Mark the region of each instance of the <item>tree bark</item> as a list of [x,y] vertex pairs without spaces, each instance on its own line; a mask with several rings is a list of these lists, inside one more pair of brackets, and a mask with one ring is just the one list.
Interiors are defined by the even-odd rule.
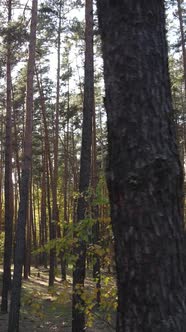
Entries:
[[[86,46],[85,53],[85,77],[84,94],[83,117],[82,140],[81,152],[80,169],[79,194],[77,209],[77,223],[82,221],[85,217],[86,203],[85,199],[88,189],[90,180],[91,158],[92,125],[92,114],[94,105],[93,72],[93,36],[92,32],[93,20],[93,4],[92,0],[86,0],[85,11],[86,24],[85,35],[85,42]],[[77,258],[73,273],[73,286],[72,321],[72,332],[83,332],[85,329],[85,320],[84,303],[78,292],[78,287],[83,291],[85,275],[86,244],[86,243],[79,238],[76,250]]]
[[[31,235],[33,246],[33,250],[36,250],[37,248],[37,234],[35,218],[35,211],[34,194],[34,186],[32,182],[31,190],[30,194],[32,198],[30,201],[30,215],[31,229],[32,237]],[[34,264],[37,269],[38,263],[38,257],[37,254],[34,258]]]
[[[47,192],[46,184],[47,186],[46,179],[47,174],[46,170],[47,164],[46,155],[45,146],[43,146],[42,164],[43,166],[42,183],[41,202],[41,222],[40,220],[41,227],[40,225],[41,246],[44,247],[44,246],[47,242],[47,226],[46,222],[47,218],[46,207],[46,190]],[[45,268],[47,267],[47,253],[45,252],[43,252],[41,261]]]
[[[96,120],[95,101],[94,104],[92,116],[92,166],[91,175],[92,177],[91,182],[93,193],[93,200],[97,199],[96,198],[96,191],[98,180],[97,159],[96,137]],[[93,278],[94,278],[96,282],[97,296],[97,302],[98,306],[100,304],[101,296],[101,285],[100,264],[100,258],[98,254],[95,254],[93,260]],[[99,219],[98,221],[99,214],[99,210],[98,205],[93,205],[92,208],[92,218],[95,219],[95,223],[93,226],[92,230],[93,244],[99,244]],[[93,25],[92,27],[92,35],[93,33]]]
[[26,109],[26,120],[25,135],[24,144],[23,161],[21,181],[20,200],[16,233],[15,261],[14,266],[14,272],[12,290],[10,311],[9,315],[8,332],[19,332],[19,321],[20,299],[21,294],[22,274],[22,269],[24,260],[25,238],[25,230],[27,215],[28,207],[29,187],[29,183],[31,171],[32,149],[32,128],[33,106],[33,79],[34,75],[35,55],[36,37],[37,15],[37,0],[32,0],[32,7],[31,28],[30,32],[29,55],[27,73],[27,86]]
[[183,193],[182,189],[183,175],[176,145],[168,70],[167,51],[165,32],[164,1],[124,0],[97,0],[100,29],[102,40],[106,94],[105,103],[108,119],[108,144],[109,142],[107,177],[111,208],[111,214],[115,243],[118,295],[118,307],[117,332],[184,332],[186,324],[185,297],[183,265]]
[[29,186],[29,190],[28,199],[29,200],[27,208],[27,217],[26,221],[25,238],[25,245],[24,262],[24,279],[27,280],[30,275],[31,256],[31,220],[32,216],[31,213],[32,207],[31,209],[32,201],[32,173],[30,176]]
[[184,77],[184,85],[185,99],[186,97],[186,54],[185,43],[184,26],[182,10],[181,0],[177,0],[178,10],[179,23],[180,27],[181,41],[182,55],[183,61]]
[[[41,81],[39,81],[39,78],[37,68],[36,70],[37,81],[40,97],[41,109],[42,113],[44,128],[45,140],[46,160],[47,158],[48,180],[50,183],[50,185],[52,193],[52,213],[49,217],[49,234],[50,240],[54,240],[56,237],[56,222],[52,222],[57,220],[58,216],[57,198],[57,194],[55,186],[54,175],[54,166],[53,168],[51,157],[50,150],[49,134],[47,125],[46,112],[45,98],[44,97]],[[56,252],[55,248],[51,248],[50,250],[49,263],[50,268],[49,269],[49,286],[53,286],[54,285],[55,275],[55,262]],[[51,195],[49,194],[48,198]],[[50,193],[50,189],[49,187],[49,191]],[[50,182],[49,180],[50,177]],[[51,203],[50,206],[51,208]]]
[[18,129],[16,123],[16,113],[14,107],[14,92],[12,87],[11,86],[12,96],[13,112],[13,120],[14,136],[14,152],[16,164],[17,170],[18,181],[19,191],[20,193],[21,179],[21,173],[20,166],[19,151],[18,134]]
[[[3,282],[2,293],[1,312],[8,312],[8,293],[10,289],[11,285],[11,268],[12,246],[13,218],[13,194],[12,171],[12,118],[11,120],[12,112],[12,107],[11,84],[11,45],[9,32],[8,31],[7,42],[7,55],[6,70],[7,78],[6,76],[7,84],[7,88],[6,123],[6,127],[5,150],[5,236],[4,251],[3,274]],[[12,11],[12,1],[10,0],[8,2],[8,25],[11,21]]]

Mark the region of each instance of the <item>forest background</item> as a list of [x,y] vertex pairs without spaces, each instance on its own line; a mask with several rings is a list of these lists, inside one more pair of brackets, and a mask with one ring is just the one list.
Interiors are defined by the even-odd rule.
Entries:
[[[105,177],[107,141],[106,114],[104,108],[103,68],[96,10],[96,6],[91,3],[94,9],[93,14],[85,17],[85,2],[69,0],[53,1],[39,1],[37,15],[36,48],[31,57],[35,59],[33,85],[33,115],[31,163],[26,218],[26,233],[24,259],[24,279],[28,280],[32,273],[39,278],[41,273],[49,287],[49,294],[63,303],[65,292],[71,288],[72,278],[72,266],[75,266],[73,289],[78,291],[78,297],[73,300],[81,306],[75,308],[74,317],[84,304],[86,305],[86,325],[92,325],[96,315],[104,318],[104,323],[111,325],[112,317],[117,305],[117,294],[115,285],[114,242],[110,220],[109,202]],[[0,28],[1,45],[0,50],[0,256],[5,278],[2,282],[2,312],[7,312],[8,300],[8,292],[10,288],[10,268],[14,259],[15,237],[20,199],[22,162],[24,153],[26,125],[28,75],[27,70],[29,55],[28,51],[31,19],[31,1],[1,1]],[[172,96],[178,143],[182,162],[185,167],[186,130],[185,126],[186,66],[185,43],[185,19],[186,9],[183,1],[166,1],[167,11],[167,26],[169,46],[169,67],[171,79]],[[89,185],[85,184],[86,197],[83,197],[85,218],[79,218],[77,211],[78,204],[81,200],[80,180],[82,150],[88,148],[82,144],[83,111],[87,96],[87,83],[91,79],[86,74],[86,61],[90,64],[93,60],[93,106],[91,110],[91,136],[90,175],[86,176]],[[41,305],[31,299],[35,293],[31,290],[22,300],[25,304],[29,303],[34,316],[42,314]],[[86,292],[80,286],[84,283],[79,274],[85,268],[78,262],[85,262],[89,285]],[[56,280],[63,280],[63,290],[59,291],[55,284]],[[86,53],[86,45],[93,46],[93,53]],[[93,45],[89,44],[92,38]],[[86,5],[90,4],[87,0]]]

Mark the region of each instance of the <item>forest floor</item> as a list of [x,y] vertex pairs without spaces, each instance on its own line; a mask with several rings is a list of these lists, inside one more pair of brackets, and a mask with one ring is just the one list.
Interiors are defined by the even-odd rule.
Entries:
[[[48,285],[48,271],[46,270],[32,268],[31,275],[27,281],[23,280],[20,322],[20,332],[71,332],[71,308],[72,286],[72,279],[69,274],[66,282],[61,282],[60,278],[55,278],[55,286],[49,290]],[[91,327],[87,327],[86,332],[110,332],[114,331],[114,319],[112,319],[113,321],[108,321],[107,316],[102,310],[102,314],[94,309],[90,310],[89,321],[93,321]],[[8,314],[0,314],[0,332],[7,332],[8,324]],[[92,293],[95,286],[91,278],[86,278],[86,286],[87,294]],[[0,266],[0,290],[2,287],[2,269]],[[111,312],[110,317],[114,317],[115,316]],[[90,296],[90,309],[91,307],[91,294]]]

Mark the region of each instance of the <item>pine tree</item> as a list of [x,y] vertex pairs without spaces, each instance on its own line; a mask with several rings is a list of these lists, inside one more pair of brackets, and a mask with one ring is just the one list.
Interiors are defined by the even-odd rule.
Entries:
[[23,163],[21,180],[20,201],[16,233],[16,246],[15,251],[14,272],[11,299],[11,303],[9,317],[8,332],[19,332],[19,321],[20,299],[21,292],[22,272],[23,262],[24,258],[25,238],[25,229],[27,217],[28,210],[29,192],[30,176],[31,171],[32,149],[32,125],[33,103],[33,80],[34,74],[35,56],[36,36],[37,14],[37,0],[32,0],[32,9],[31,26],[30,35],[29,54],[27,74],[27,87],[26,110],[26,124],[24,142]]
[[115,243],[118,296],[118,303],[117,332],[131,331],[142,332],[151,331],[176,332],[185,330],[185,288],[183,264],[183,236],[184,232],[183,221],[183,175],[177,149],[173,119],[167,59],[167,48],[165,34],[164,1],[142,0],[129,1],[97,0],[101,36],[103,45],[104,73],[106,93],[105,103],[108,119],[108,158],[107,179],[111,208],[111,214]]
[[[85,13],[86,19],[85,42],[86,46],[85,55],[85,75],[84,94],[83,115],[82,138],[81,153],[80,170],[79,191],[79,195],[77,209],[77,223],[83,222],[86,216],[86,206],[87,208],[86,197],[90,183],[91,157],[92,129],[92,118],[94,103],[93,74],[93,31],[92,27],[93,23],[93,5],[92,0],[86,0]],[[78,243],[76,249],[77,259],[73,273],[73,291],[72,314],[72,332],[83,332],[85,329],[85,309],[81,294],[78,293],[83,291],[85,276],[86,245],[85,240],[78,239]]]
[[[5,151],[5,233],[4,256],[3,281],[2,295],[1,312],[7,312],[8,308],[8,292],[11,287],[11,268],[12,246],[12,241],[13,219],[13,194],[12,171],[12,97],[11,88],[12,84],[11,79],[11,56],[12,52],[11,43],[11,37],[8,29],[7,44],[6,69],[7,83],[7,89],[6,106],[7,110],[6,117],[6,128]],[[12,1],[10,0],[8,2],[8,20],[9,28],[11,23],[12,9]]]

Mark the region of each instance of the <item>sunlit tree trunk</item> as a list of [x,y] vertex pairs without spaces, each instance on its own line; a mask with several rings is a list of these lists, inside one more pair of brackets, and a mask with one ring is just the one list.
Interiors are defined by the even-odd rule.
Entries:
[[[54,136],[54,164],[53,183],[52,181],[53,190],[52,188],[53,194],[52,217],[51,230],[52,240],[56,239],[57,232],[57,230],[59,234],[60,230],[58,223],[59,219],[59,214],[57,200],[57,196],[58,174],[58,156],[59,134],[59,108],[60,86],[60,68],[61,64],[60,60],[61,52],[61,25],[62,19],[61,15],[62,9],[62,3],[60,0],[59,7],[59,23],[58,27],[57,50],[57,79],[56,102],[56,111],[55,115]],[[53,287],[55,276],[56,253],[56,252],[55,248],[51,248],[53,249],[50,252],[50,262],[49,285]]]
[[24,260],[25,240],[25,230],[27,215],[28,207],[30,175],[31,175],[32,147],[32,137],[33,103],[33,79],[34,75],[35,55],[36,37],[37,15],[37,0],[32,0],[32,8],[31,27],[30,34],[29,51],[29,55],[27,71],[27,86],[26,109],[26,123],[24,141],[23,161],[22,170],[21,180],[20,201],[16,233],[16,242],[15,253],[14,272],[12,290],[10,311],[9,315],[8,332],[19,332],[19,321],[20,299],[21,294],[22,274],[22,269]]
[[[8,31],[7,40],[7,53],[6,70],[7,78],[6,76],[7,84],[7,89],[6,120],[6,127],[5,150],[5,234],[4,253],[3,276],[2,300],[1,305],[1,312],[7,312],[8,308],[8,292],[11,286],[11,268],[12,246],[12,241],[13,219],[13,194],[12,171],[12,118],[12,109],[11,86],[11,47],[10,34]],[[10,0],[8,2],[8,29],[11,22],[12,10],[12,1]]]
[[99,21],[103,47],[104,71],[106,94],[105,104],[108,118],[108,158],[107,179],[111,208],[111,215],[115,242],[118,297],[118,307],[117,332],[147,332],[151,331],[162,332],[184,332],[186,324],[185,291],[185,276],[183,266],[183,175],[176,143],[168,70],[167,49],[165,34],[164,1],[122,0],[97,0]]

